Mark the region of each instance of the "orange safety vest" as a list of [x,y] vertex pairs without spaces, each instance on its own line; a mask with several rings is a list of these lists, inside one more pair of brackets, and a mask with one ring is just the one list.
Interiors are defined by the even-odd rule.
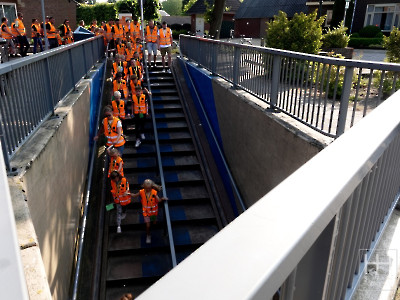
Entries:
[[37,37],[37,33],[38,34],[40,33],[40,29],[38,25],[34,24],[32,24],[31,37],[32,38],[33,38]]
[[51,22],[46,23],[50,25],[50,29],[51,30],[47,31],[47,38],[57,38],[56,33],[56,29]]
[[132,21],[131,25],[130,30],[133,36],[133,37],[137,38],[135,37],[140,37],[140,24],[139,22],[135,25]]
[[149,198],[147,198],[146,193],[144,189],[141,189],[139,192],[141,199],[143,215],[144,217],[151,216],[157,216],[158,214],[158,201],[156,200],[157,192],[156,190],[152,189]]
[[65,41],[65,44],[70,44],[74,42],[74,39],[71,37],[66,37],[64,41]]
[[118,44],[117,46],[117,50],[118,54],[124,55],[125,53],[125,45],[123,44]]
[[158,30],[157,26],[154,26],[153,30],[151,31],[150,27],[148,25],[146,28],[146,42],[155,43],[157,42],[157,34]]
[[[12,39],[13,37],[12,35],[5,31],[1,30],[2,35],[1,33],[2,38],[7,39]],[[1,26],[2,29],[4,25],[8,28],[7,23],[2,23]]]
[[130,80],[130,85],[132,94],[135,94],[136,90],[135,88],[137,84],[138,85],[141,86],[141,81],[139,80],[138,79],[136,84],[134,84],[133,80]]
[[132,98],[134,106],[134,114],[140,114],[138,113],[147,114],[147,103],[144,94],[141,94],[139,100],[138,100],[136,95],[132,95]]
[[[118,117],[122,120],[126,119],[125,118],[125,104],[123,100],[119,100],[119,101],[118,105],[117,103],[114,99],[112,102],[113,114],[114,115]],[[126,92],[128,92],[127,88],[125,83]],[[127,94],[123,95],[126,97],[127,97]],[[125,91],[124,92],[125,94]]]
[[120,25],[114,25],[115,37],[115,39],[121,39],[121,41],[124,37],[124,29],[123,25],[119,24]]
[[111,182],[111,186],[112,188],[111,192],[114,198],[114,202],[119,204],[123,206],[127,205],[132,202],[131,201],[131,196],[129,195],[124,195],[125,192],[129,191],[129,184],[124,176],[120,181],[116,183],[112,180]]
[[91,32],[95,33],[95,29],[98,28],[97,26],[93,25],[91,25],[90,30]]
[[115,147],[119,147],[124,145],[125,144],[125,140],[123,137],[123,132],[121,127],[121,136],[117,142],[117,138],[118,136],[117,129],[117,122],[120,120],[116,117],[113,117],[113,121],[111,122],[111,126],[110,124],[107,117],[103,119],[104,132],[107,139],[107,141],[106,145],[109,146],[113,145],[115,142]]
[[126,98],[128,95],[128,90],[126,81],[122,79],[123,80],[119,82],[116,80],[113,81],[113,92],[120,91],[123,93],[122,98]]
[[126,61],[124,62],[114,62],[113,64],[114,76],[115,78],[115,75],[119,72],[121,72],[117,70],[120,69],[122,67],[122,72],[124,74],[125,78],[128,73],[127,63]]
[[125,58],[126,61],[130,61],[133,57],[133,55],[135,51],[134,49],[125,48],[125,54],[124,52]]
[[113,39],[113,37],[112,26],[111,26],[108,24],[106,24],[105,27],[105,36],[107,40],[109,40]]
[[[26,34],[25,26],[24,25],[22,21],[23,20],[21,20],[17,18],[14,22],[13,30],[14,28],[16,32],[17,33],[13,33],[18,36],[20,33],[23,36],[27,35]],[[18,27],[15,27],[15,25],[18,20]]]
[[[109,165],[108,176],[109,177],[110,177],[111,172],[115,171],[119,171],[118,170],[121,164],[123,166],[123,161],[121,157],[119,156],[115,157],[111,156],[111,160]],[[119,173],[123,178],[124,176],[123,167]]]
[[162,28],[159,30],[160,42],[159,40],[160,45],[171,45],[171,30],[168,26],[166,29],[166,35],[164,35],[164,31]]
[[131,77],[132,76],[135,74],[138,78],[138,79],[142,78],[142,69],[141,65],[136,65],[138,66],[129,67],[128,71]]
[[69,25],[62,24],[63,27],[64,25],[64,35],[65,37],[70,30],[71,32],[71,29]]

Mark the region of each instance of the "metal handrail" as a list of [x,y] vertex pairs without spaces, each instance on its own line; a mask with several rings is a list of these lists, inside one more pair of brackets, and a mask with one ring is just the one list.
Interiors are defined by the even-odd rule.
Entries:
[[[157,130],[152,97],[151,93],[151,89],[148,70],[145,52],[143,58],[146,75],[147,86],[148,88],[152,122],[155,142],[157,155],[157,159],[159,170],[162,189],[163,197],[167,198],[165,182],[162,164],[160,148],[158,138],[158,134]],[[176,255],[175,250],[171,223],[168,202],[164,200],[165,215],[167,226],[170,248],[172,264],[173,268],[177,265]],[[143,0],[141,0],[141,20],[144,21],[143,14]],[[144,27],[142,24],[142,33],[144,38]],[[144,39],[143,42],[143,49],[145,49],[144,44]]]
[[[54,113],[54,109],[65,96],[75,88],[76,84],[102,56],[103,43],[101,37],[94,37],[23,58],[5,63],[0,65],[0,74],[1,78],[0,93],[1,134],[0,139],[2,143],[4,160],[9,171],[10,165],[9,161],[27,140],[40,126],[46,120]],[[52,74],[56,72],[66,74],[61,80]],[[75,56],[81,47],[84,55]],[[44,79],[33,75],[39,72],[43,74]],[[73,56],[79,61],[74,65],[72,58]],[[84,46],[94,43],[95,47]]]
[[[94,141],[92,148],[91,158],[89,166],[88,177],[87,182],[87,186],[85,194],[84,210],[82,218],[82,224],[80,229],[79,238],[79,245],[77,261],[75,271],[73,283],[73,288],[72,299],[75,300],[77,299],[78,286],[80,273],[80,269],[82,257],[83,247],[86,229],[86,224],[89,208],[90,192],[92,185],[92,178],[96,155],[95,154],[97,150],[97,141]],[[103,75],[102,82],[103,82],[101,91],[99,99],[100,102],[103,97],[104,86],[106,71],[106,59],[104,65]],[[101,108],[101,105],[99,105],[97,113],[96,124],[99,124]],[[99,126],[96,130],[98,131]]]
[[[357,60],[342,59],[277,49],[231,43],[203,38],[180,35],[180,42],[181,54],[208,70],[213,74],[222,78],[233,84],[234,88],[242,89],[268,104],[275,110],[282,112],[294,119],[327,136],[336,138],[384,101],[385,97],[394,93],[399,82],[400,64],[381,62],[369,62]],[[369,76],[369,80],[366,84],[365,75]]]
[[224,166],[237,198],[241,207],[242,211],[244,211],[247,209],[236,183],[236,182],[230,170],[226,160],[223,152],[219,144],[215,134],[212,126],[202,102],[200,97],[194,84],[193,80],[187,67],[186,62],[183,62],[187,74],[194,91],[200,107],[206,121],[208,128],[209,128],[216,146],[219,154],[222,160]]

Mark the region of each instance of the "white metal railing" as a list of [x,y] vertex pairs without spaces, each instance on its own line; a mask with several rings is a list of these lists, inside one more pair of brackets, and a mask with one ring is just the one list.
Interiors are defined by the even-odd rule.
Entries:
[[269,104],[273,108],[281,111],[312,128],[328,136],[336,138],[375,108],[400,87],[400,64],[380,62],[370,62],[329,57],[234,43],[196,37],[180,35],[180,51],[183,56],[195,62],[217,75],[231,82],[235,88],[243,89]]
[[399,197],[400,177],[400,92],[389,98],[381,105],[276,187],[141,295],[139,299],[271,299],[278,290],[282,299],[350,299],[366,263],[365,258],[370,257]]

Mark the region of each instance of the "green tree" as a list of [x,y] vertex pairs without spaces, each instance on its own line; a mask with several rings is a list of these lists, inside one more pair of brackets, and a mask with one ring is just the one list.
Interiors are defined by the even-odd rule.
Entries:
[[183,0],[182,3],[182,11],[186,13],[193,5],[197,0]]
[[168,14],[173,15],[181,15],[182,13],[182,0],[167,0],[163,2],[162,3],[162,9],[166,11]]
[[214,38],[219,39],[222,22],[223,17],[223,13],[225,9],[225,0],[214,0],[214,3],[209,21],[210,25],[210,35],[216,37]]
[[349,42],[350,38],[351,37],[346,34],[348,28],[343,25],[343,21],[341,21],[339,26],[332,29],[329,28],[326,33],[322,36],[323,47],[326,48],[343,48],[347,47]]
[[325,19],[325,15],[317,20],[317,9],[314,12],[308,15],[302,13],[298,14],[296,13],[291,20],[288,20],[286,13],[279,11],[278,16],[275,16],[273,21],[267,23],[267,28],[266,45],[269,47],[306,53],[317,54],[322,46],[322,25]]
[[387,51],[386,55],[389,62],[396,63],[400,63],[400,31],[398,28],[394,28],[388,37],[384,36],[383,39],[383,45],[387,50]]
[[[118,12],[129,12],[134,16],[138,16],[139,18],[141,14],[140,9],[140,0],[120,0],[115,3],[117,8]],[[144,10],[144,20],[158,19],[160,18],[159,11],[160,7],[159,0],[143,0]]]

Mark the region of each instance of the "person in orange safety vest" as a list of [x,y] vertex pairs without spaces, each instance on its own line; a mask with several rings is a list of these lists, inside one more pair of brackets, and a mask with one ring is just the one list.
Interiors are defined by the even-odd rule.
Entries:
[[108,177],[110,177],[111,172],[116,171],[123,177],[124,176],[123,165],[123,161],[119,153],[119,151],[112,146],[110,146],[106,149],[107,151],[108,156],[109,154],[110,160],[108,172]]
[[139,147],[143,139],[144,141],[145,139],[144,130],[146,118],[147,115],[148,117],[148,106],[145,95],[143,94],[142,89],[140,86],[136,86],[135,89],[135,93],[136,94],[132,95],[133,109],[132,115],[134,116],[135,130],[136,140],[135,147]]
[[146,243],[151,243],[151,235],[150,231],[151,223],[156,224],[157,220],[158,212],[158,205],[161,201],[169,199],[162,197],[163,198],[158,197],[157,192],[163,188],[157,185],[150,179],[146,179],[142,185],[142,189],[137,193],[130,195],[133,197],[139,197],[142,205],[142,212],[144,220],[146,224]]
[[124,99],[126,99],[127,98],[129,94],[127,84],[123,77],[122,73],[117,73],[115,80],[113,80],[113,92],[119,91],[121,93],[121,97]]
[[158,27],[154,25],[154,21],[150,20],[147,27],[145,32],[146,36],[146,40],[148,53],[148,60],[149,68],[152,60],[152,52],[154,55],[154,66],[156,66],[156,59],[158,47]]
[[21,56],[26,56],[29,49],[30,49],[30,45],[26,36],[26,30],[23,21],[23,15],[21,12],[17,12],[17,19],[15,19],[13,27],[14,31],[15,29],[14,34],[17,36],[17,40],[19,44],[20,48],[20,52]]
[[95,141],[97,141],[100,135],[104,134],[107,140],[106,145],[109,146],[113,145],[119,152],[122,156],[124,148],[125,140],[123,134],[122,123],[119,118],[113,116],[112,107],[106,106],[103,111],[104,115],[104,118],[100,127],[97,134],[94,138]]
[[165,66],[165,56],[167,53],[168,57],[168,72],[170,72],[171,62],[172,45],[173,41],[172,35],[172,31],[168,26],[167,28],[167,24],[164,20],[162,23],[162,27],[159,31],[158,38],[158,49],[160,50],[162,58],[163,72],[165,72],[166,71]]
[[116,171],[112,171],[110,175],[111,183],[111,192],[115,203],[117,207],[117,233],[121,233],[121,220],[126,217],[126,206],[131,203],[131,196],[129,188],[129,184],[125,177]]

